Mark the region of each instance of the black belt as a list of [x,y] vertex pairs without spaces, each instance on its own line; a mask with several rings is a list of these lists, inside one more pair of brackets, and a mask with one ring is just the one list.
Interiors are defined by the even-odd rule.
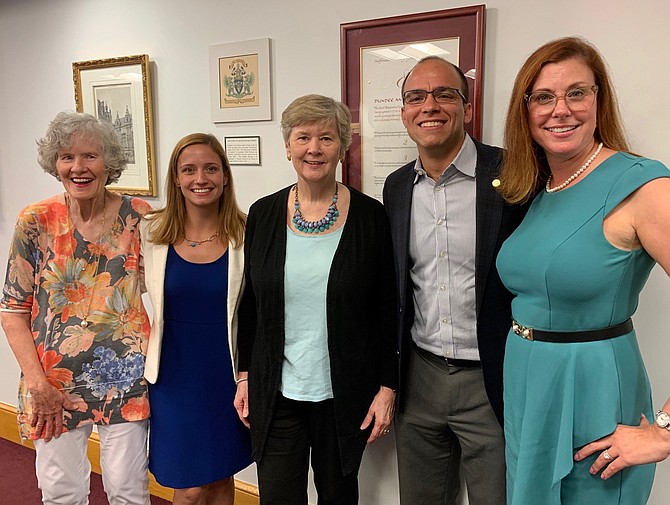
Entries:
[[589,342],[610,339],[626,334],[633,330],[633,324],[631,318],[616,325],[600,329],[570,332],[554,331],[546,331],[530,328],[513,321],[512,329],[516,334],[525,339],[533,341],[539,341],[557,343],[570,343]]
[[417,353],[429,360],[441,364],[445,364],[450,367],[473,368],[481,367],[481,362],[476,360],[470,360],[450,358],[436,355],[431,352],[421,348],[413,342],[413,346]]

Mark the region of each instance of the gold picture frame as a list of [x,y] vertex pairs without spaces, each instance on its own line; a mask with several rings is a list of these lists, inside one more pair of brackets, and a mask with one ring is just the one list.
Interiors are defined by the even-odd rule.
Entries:
[[110,185],[109,189],[119,193],[142,196],[157,196],[157,183],[154,152],[153,125],[153,114],[149,56],[145,54],[76,62],[72,63],[76,111],[85,112],[112,124],[119,135],[128,159],[128,165],[118,182]]

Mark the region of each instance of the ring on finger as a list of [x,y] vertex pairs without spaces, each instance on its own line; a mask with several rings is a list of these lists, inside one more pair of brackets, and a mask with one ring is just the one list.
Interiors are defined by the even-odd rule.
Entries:
[[610,459],[611,461],[612,457],[610,454],[607,449],[602,453],[604,459],[609,461]]
[[388,429],[384,429],[382,432],[382,434],[386,435],[386,434],[390,433],[390,430]]

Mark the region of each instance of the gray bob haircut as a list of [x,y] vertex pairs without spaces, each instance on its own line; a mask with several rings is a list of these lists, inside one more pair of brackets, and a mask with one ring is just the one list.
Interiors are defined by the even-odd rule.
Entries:
[[281,125],[282,133],[285,144],[288,144],[291,132],[294,127],[311,123],[317,123],[334,122],[340,141],[340,155],[342,156],[350,146],[352,141],[351,124],[351,114],[347,106],[331,98],[316,94],[309,94],[296,99],[282,112]]
[[107,184],[117,182],[127,165],[127,161],[122,145],[112,125],[89,114],[72,112],[59,112],[48,126],[45,136],[37,141],[38,149],[38,162],[45,172],[57,178],[58,174],[56,167],[56,163],[59,151],[72,145],[73,137],[80,134],[86,139],[99,143],[108,175]]

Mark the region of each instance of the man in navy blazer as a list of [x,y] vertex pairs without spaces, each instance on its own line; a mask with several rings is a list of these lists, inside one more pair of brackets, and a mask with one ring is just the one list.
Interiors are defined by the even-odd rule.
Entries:
[[499,505],[505,503],[504,439],[502,429],[502,367],[506,335],[511,323],[511,295],[501,283],[494,262],[501,245],[523,218],[526,208],[506,205],[495,189],[502,150],[476,141],[464,131],[472,116],[467,80],[459,68],[438,57],[428,57],[418,62],[403,82],[402,120],[419,153],[418,159],[391,173],[384,184],[383,199],[392,228],[399,297],[399,340],[401,377],[395,426],[402,505],[455,504],[460,490],[460,471],[463,467],[470,505]]

